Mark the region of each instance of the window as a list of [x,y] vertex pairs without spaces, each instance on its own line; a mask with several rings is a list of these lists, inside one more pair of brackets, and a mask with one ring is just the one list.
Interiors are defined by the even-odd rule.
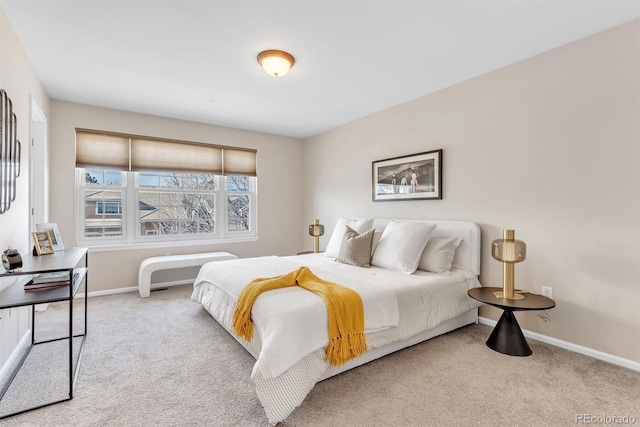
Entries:
[[213,236],[216,232],[216,208],[218,195],[215,175],[197,175],[166,173],[139,173],[136,191],[138,202],[138,212],[136,216],[140,235],[157,236],[208,234]]
[[123,236],[122,203],[126,195],[126,189],[123,185],[123,176],[122,172],[99,170],[85,170],[83,174],[85,185],[81,186],[80,193],[85,201],[82,205],[83,231],[82,236],[86,238],[117,238]]
[[78,223],[79,243],[86,245],[92,245],[196,239],[219,239],[256,236],[256,150],[95,131],[76,129],[76,149],[77,193],[79,198]]
[[226,176],[226,187],[227,195],[226,199],[227,211],[227,231],[231,232],[248,231],[251,218],[251,183],[249,177],[241,176]]
[[[81,180],[79,191],[83,199],[80,205],[81,243],[94,245],[132,242],[146,242],[162,240],[183,240],[187,238],[225,238],[255,236],[255,226],[252,221],[255,208],[255,177],[168,173],[164,172],[123,172],[92,168],[78,169]],[[127,224],[133,224],[131,232],[127,232]]]
[[96,201],[96,215],[122,215],[122,203],[119,201]]

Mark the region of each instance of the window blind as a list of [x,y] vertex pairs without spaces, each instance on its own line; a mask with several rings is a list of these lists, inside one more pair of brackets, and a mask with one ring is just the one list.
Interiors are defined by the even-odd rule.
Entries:
[[192,144],[137,138],[131,138],[131,171],[166,171],[184,173],[197,173],[222,174],[222,149],[216,146]]
[[129,170],[129,138],[124,136],[88,132],[76,130],[76,167],[85,167],[96,166],[108,168],[116,168],[122,170]]
[[223,175],[237,175],[256,176],[256,151],[227,147],[223,149]]
[[76,167],[101,167],[129,171],[167,171],[179,173],[202,173],[222,175],[236,175],[257,176],[257,150],[250,149],[149,137],[81,129],[76,129]]

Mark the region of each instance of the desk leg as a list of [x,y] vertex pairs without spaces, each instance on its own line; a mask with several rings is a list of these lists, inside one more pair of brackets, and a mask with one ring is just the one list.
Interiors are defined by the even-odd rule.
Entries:
[[504,310],[502,315],[486,343],[489,348],[501,353],[514,356],[528,356],[532,354],[532,350],[529,346],[513,313],[511,310]]
[[73,399],[73,383],[74,379],[73,370],[73,317],[73,296],[70,296],[68,303],[69,303],[69,336],[68,349],[69,353],[68,357],[69,369],[69,399]]

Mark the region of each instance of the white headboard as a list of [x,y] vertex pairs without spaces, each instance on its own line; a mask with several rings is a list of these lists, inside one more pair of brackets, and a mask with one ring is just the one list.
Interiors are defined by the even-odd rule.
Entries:
[[[461,239],[461,245],[457,248],[453,262],[453,266],[466,269],[477,275],[480,275],[480,265],[481,235],[479,226],[475,223],[464,221],[442,220],[401,220],[404,221],[412,221],[430,223],[436,224],[437,226],[431,237],[457,237]],[[382,230],[390,220],[388,219],[376,219],[374,221],[374,229]]]

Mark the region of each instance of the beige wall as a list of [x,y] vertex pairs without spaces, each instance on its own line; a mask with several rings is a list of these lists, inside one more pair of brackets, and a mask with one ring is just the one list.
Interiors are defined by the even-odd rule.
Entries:
[[[517,314],[523,328],[640,363],[640,178],[639,174],[640,66],[639,20],[626,24],[346,125],[304,141],[304,190],[303,219],[318,218],[328,227],[320,245],[324,248],[339,215],[470,220],[481,225],[483,242],[481,283],[486,286],[501,286],[501,264],[490,257],[488,249],[491,240],[500,237],[502,228],[512,228],[528,246],[528,259],[516,266],[516,285],[539,294],[543,285],[553,287],[557,307],[548,312],[552,320],[547,324],[533,313]],[[371,202],[371,161],[437,149],[444,149],[444,201]],[[497,320],[500,311],[485,307],[480,314]],[[311,248],[311,239],[304,235],[302,244]]]
[[[212,251],[228,251],[242,257],[270,255],[291,255],[300,250],[299,244],[304,227],[300,219],[301,203],[301,143],[298,139],[178,120],[59,101],[52,101],[50,126],[52,166],[50,220],[58,224],[64,244],[70,247],[76,244],[74,174],[75,160],[75,128],[78,127],[252,148],[258,149],[258,228],[259,240],[254,243],[240,243],[209,246],[194,246],[177,248],[163,247],[152,249],[103,252],[90,252],[90,289],[94,291],[136,286],[139,263],[145,258],[169,253],[176,254]],[[153,282],[164,281],[154,275]]]
[[3,10],[0,7],[0,87],[6,91],[12,102],[14,112],[17,118],[17,138],[22,144],[21,167],[21,174],[17,181],[17,196],[9,211],[0,216],[0,249],[4,250],[8,245],[18,249],[22,253],[28,252],[31,244],[29,231],[29,138],[30,116],[30,99],[33,97],[45,115],[49,115],[49,98],[41,85],[25,52]]
[[[0,7],[0,88],[4,89],[11,100],[17,121],[17,139],[22,143],[21,164],[21,174],[17,181],[17,195],[9,210],[0,216],[0,251],[4,251],[9,246],[18,249],[22,255],[30,253],[31,243],[29,225],[29,179],[29,171],[30,155],[29,151],[30,105],[32,96],[46,116],[49,112],[49,99],[38,79],[33,67],[4,12]],[[30,323],[29,309],[25,308],[0,310],[0,372],[16,345],[27,331]],[[3,278],[0,282],[0,292],[15,283],[11,279]]]

